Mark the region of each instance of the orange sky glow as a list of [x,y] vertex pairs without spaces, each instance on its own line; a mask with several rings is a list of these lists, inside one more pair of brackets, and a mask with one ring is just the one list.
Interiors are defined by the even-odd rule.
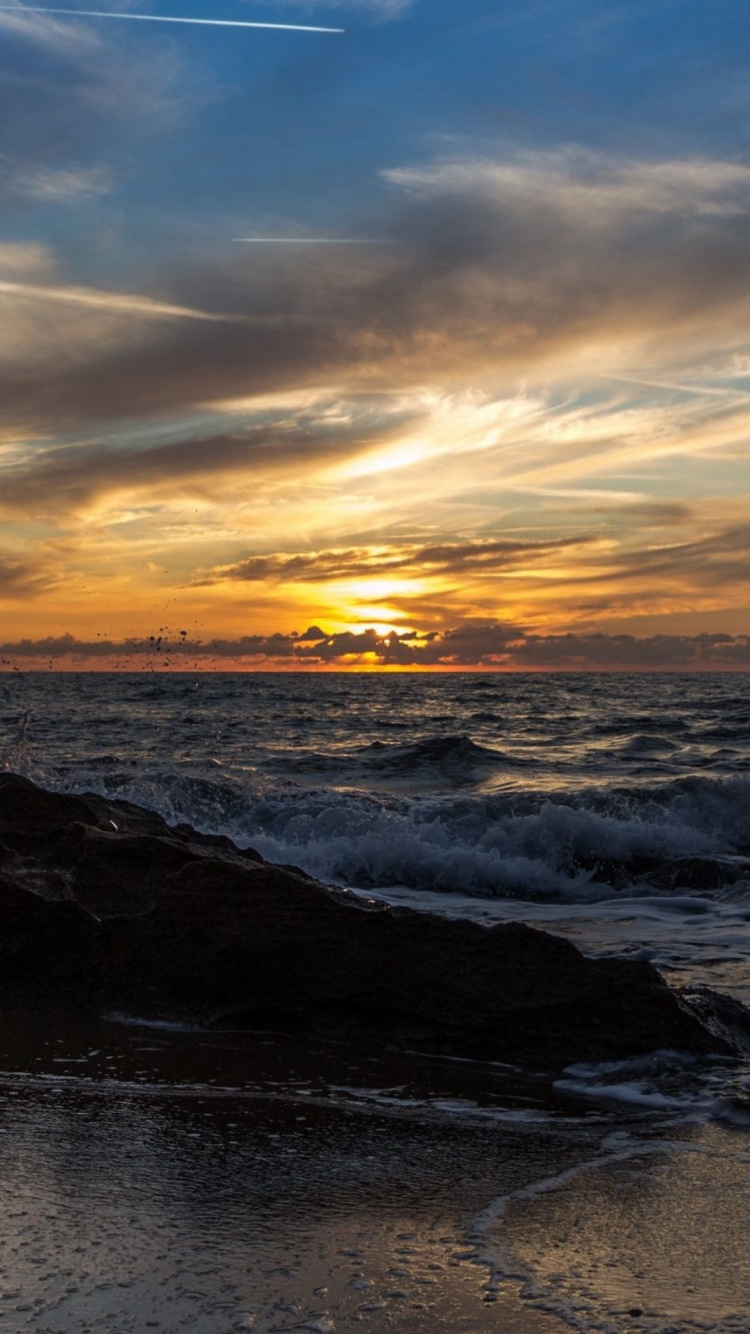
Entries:
[[[249,190],[235,181],[217,87],[239,102],[228,72],[238,50],[216,45],[216,88],[189,109],[182,86],[205,50],[191,34],[122,33],[81,20],[19,12],[0,16],[0,24],[23,69],[39,66],[39,95],[59,100],[36,111],[18,103],[24,133],[1,169],[9,191],[0,243],[0,651],[3,666],[85,668],[146,662],[149,639],[168,625],[199,661],[232,669],[747,669],[750,628],[750,357],[748,292],[750,168],[719,143],[665,145],[659,154],[628,153],[614,142],[585,146],[573,134],[545,146],[464,134],[435,143],[424,133],[407,151],[393,134],[380,143],[378,165],[347,147],[359,192],[318,194],[305,176],[302,148],[290,147],[284,208],[253,217]],[[135,55],[150,121],[122,117],[107,89],[131,87]],[[238,236],[303,240],[314,209],[309,234],[344,238],[347,244],[237,245]],[[428,21],[409,6],[375,7],[387,42],[401,21]],[[55,107],[71,143],[61,159],[45,128]],[[200,169],[169,156],[192,137],[203,145]],[[270,167],[259,144],[247,177],[260,191]],[[218,162],[206,201],[189,171],[206,170],[214,151]],[[272,58],[286,71],[289,49],[277,34]],[[264,70],[260,39],[241,59]],[[168,48],[176,64],[169,83],[163,62]],[[101,134],[87,107],[101,105]],[[261,189],[281,191],[278,171]]]

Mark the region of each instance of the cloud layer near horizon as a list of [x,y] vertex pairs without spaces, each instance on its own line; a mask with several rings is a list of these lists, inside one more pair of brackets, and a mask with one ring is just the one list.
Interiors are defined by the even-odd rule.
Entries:
[[38,640],[23,640],[0,644],[0,668],[53,668],[61,665],[80,669],[96,667],[127,671],[265,670],[368,669],[375,667],[471,670],[559,671],[750,670],[750,637],[717,633],[694,636],[660,635],[639,638],[631,635],[528,635],[516,626],[477,621],[440,632],[413,632],[380,634],[375,629],[328,634],[317,625],[300,634],[246,635],[236,639],[214,639],[204,643],[166,633],[144,639],[82,641],[69,634]]

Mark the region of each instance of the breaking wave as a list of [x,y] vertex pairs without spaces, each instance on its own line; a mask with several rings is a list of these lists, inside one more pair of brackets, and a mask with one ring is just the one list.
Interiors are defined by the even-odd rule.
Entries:
[[319,787],[309,788],[240,775],[210,778],[166,771],[145,776],[120,772],[106,777],[100,772],[87,775],[87,786],[149,805],[173,822],[186,821],[205,831],[227,834],[242,845],[251,845],[269,860],[296,864],[320,878],[372,889],[400,884],[419,889],[522,898],[559,897],[582,900],[607,898],[635,885],[643,895],[683,887],[712,889],[743,880],[750,866],[750,779],[716,780],[697,778],[656,788],[550,793],[475,794],[405,796]]

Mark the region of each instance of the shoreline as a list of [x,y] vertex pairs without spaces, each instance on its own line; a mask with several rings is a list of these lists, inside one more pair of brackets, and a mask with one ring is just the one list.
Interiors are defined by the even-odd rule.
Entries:
[[[329,1334],[360,1328],[380,1334],[558,1334],[568,1329],[609,1334],[706,1334],[743,1334],[750,1312],[730,1310],[750,1282],[750,1263],[742,1243],[750,1222],[750,1193],[736,1135],[724,1126],[691,1124],[683,1117],[615,1113],[521,1121],[471,1122],[457,1098],[449,1105],[436,1089],[439,1111],[409,1104],[408,1089],[390,1090],[405,1103],[401,1115],[376,1103],[325,1104],[310,1083],[321,1053],[291,1039],[161,1031],[103,1023],[56,1029],[37,1015],[38,1029],[29,1035],[15,1022],[17,1071],[0,1075],[0,1329],[31,1334],[174,1334],[184,1328],[194,1334],[275,1334],[295,1330]],[[338,1044],[327,1051],[326,1081],[339,1089],[368,1070],[370,1053]],[[371,1074],[372,1083],[402,1077],[414,1060],[391,1052]],[[239,1073],[242,1046],[248,1080],[255,1070],[256,1092],[218,1086],[222,1068]],[[112,1072],[94,1087],[72,1073],[84,1052]],[[704,1250],[713,1265],[695,1266]],[[0,1068],[9,1066],[7,1040]],[[422,1062],[425,1079],[435,1064]]]
[[[322,1332],[358,1327],[418,1334],[444,1329],[461,1334],[554,1334],[563,1328],[557,1319],[531,1309],[512,1282],[498,1289],[469,1236],[471,1224],[500,1187],[518,1189],[536,1176],[581,1163],[594,1151],[603,1129],[595,1117],[588,1132],[551,1121],[528,1124],[466,1122],[458,1104],[435,1115],[411,1106],[401,1116],[375,1104],[326,1105],[309,1094],[309,1071],[320,1062],[300,1044],[238,1034],[230,1051],[224,1035],[166,1033],[106,1024],[69,1025],[63,1037],[37,1014],[38,1028],[28,1036],[15,1024],[17,1063],[30,1071],[0,1074],[0,1297],[0,1329],[139,1334],[152,1327],[170,1334],[184,1325],[196,1334],[297,1329]],[[276,1097],[212,1085],[220,1066],[237,1069],[237,1049],[244,1045],[248,1071],[264,1059],[278,1082]],[[94,1086],[69,1073],[92,1051],[115,1073]],[[330,1081],[352,1079],[352,1050],[343,1045],[328,1051]],[[197,1053],[205,1066],[206,1082],[195,1085]],[[19,1279],[11,1286],[7,1260],[12,1257]],[[134,1068],[148,1081],[143,1088],[133,1081]],[[3,1072],[9,1065],[7,1043],[0,1059]],[[190,1089],[174,1083],[180,1070]],[[359,1052],[363,1070],[371,1058]]]

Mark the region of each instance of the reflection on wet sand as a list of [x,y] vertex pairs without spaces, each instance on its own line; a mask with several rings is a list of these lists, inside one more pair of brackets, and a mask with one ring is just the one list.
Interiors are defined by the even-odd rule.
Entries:
[[[354,1322],[409,1331],[508,1329],[508,1299],[497,1304],[462,1234],[462,1214],[474,1210],[490,1190],[517,1182],[520,1172],[548,1170],[561,1144],[520,1146],[515,1137],[493,1146],[487,1132],[390,1120],[261,1101],[85,1092],[67,1086],[56,1089],[3,1088],[0,1121],[4,1146],[0,1211],[0,1328],[59,1334],[107,1330],[135,1334],[150,1328],[213,1334],[242,1329],[330,1331]],[[546,1327],[517,1313],[519,1334]]]
[[747,1334],[750,1267],[746,1259],[748,1155],[738,1152],[738,1131],[601,1108],[587,1111],[510,1071],[330,1046],[317,1048],[272,1035],[185,1033],[69,1019],[64,1027],[28,1014],[7,1017],[0,1053],[0,1330],[49,1334],[146,1334],[308,1331],[324,1334],[355,1327],[406,1334],[554,1334],[566,1327],[590,1332],[665,1334],[669,1330]]

